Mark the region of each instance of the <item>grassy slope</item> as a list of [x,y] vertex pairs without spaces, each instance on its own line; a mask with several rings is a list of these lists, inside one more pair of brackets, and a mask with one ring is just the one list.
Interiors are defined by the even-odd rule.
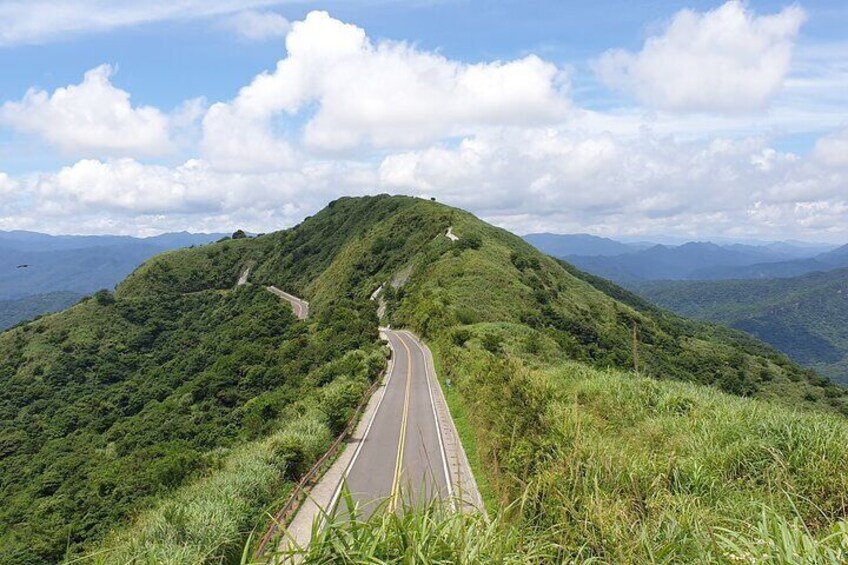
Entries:
[[[430,340],[445,374],[453,381],[466,428],[474,431],[472,459],[502,507],[524,496],[525,504],[506,519],[526,535],[542,526],[543,539],[558,545],[560,559],[594,557],[613,562],[728,560],[732,549],[719,534],[726,527],[746,543],[756,536],[744,523],[759,523],[762,507],[768,507],[767,524],[780,523],[796,534],[820,536],[845,515],[848,427],[843,418],[826,412],[845,412],[845,391],[801,369],[781,354],[744,335],[721,328],[687,321],[656,308],[624,290],[536,253],[519,239],[459,211],[419,200],[341,249],[337,260],[307,290],[314,301],[342,293],[363,297],[411,264],[411,279],[398,291],[387,291],[392,324],[412,327]],[[364,537],[379,559],[398,558],[410,544],[394,536],[419,536],[428,521],[397,527],[379,523]],[[638,329],[641,377],[620,371],[632,366],[630,338],[634,323]],[[345,560],[335,539],[328,539],[311,557]],[[454,245],[442,235],[448,224],[464,239]],[[791,520],[803,519],[809,533]],[[341,528],[337,536],[354,535]],[[386,247],[397,250],[383,257]]]
[[658,282],[639,286],[639,292],[650,299],[681,314],[722,323],[747,331],[787,353],[799,362],[811,366],[832,379],[848,384],[848,327],[844,322],[848,314],[848,270],[844,269],[785,279],[684,282]]
[[[755,501],[773,501],[786,483],[822,482],[813,502],[829,503],[826,494],[839,490],[846,452],[826,438],[819,422],[825,422],[838,440],[844,431],[842,420],[834,416],[795,415],[780,402],[825,412],[845,409],[845,393],[799,368],[783,356],[745,336],[689,322],[654,309],[608,283],[588,277],[538,252],[516,237],[456,209],[403,196],[339,200],[297,228],[251,240],[232,241],[188,252],[166,254],[144,265],[116,291],[117,303],[144,300],[157,303],[224,295],[245,265],[252,265],[252,281],[287,288],[311,300],[316,314],[295,341],[298,351],[282,346],[280,354],[302,363],[305,350],[342,352],[363,346],[357,335],[374,335],[374,308],[365,301],[374,289],[405,271],[412,275],[404,287],[385,291],[392,323],[412,327],[431,341],[446,373],[456,384],[455,402],[463,408],[477,447],[472,455],[498,500],[512,500],[530,484],[557,484],[584,494],[581,505],[568,509],[573,499],[536,487],[532,506],[508,517],[524,533],[533,520],[560,521],[568,531],[555,534],[569,555],[581,553],[569,543],[586,528],[604,532],[581,555],[609,556],[612,540],[625,540],[635,526],[651,538],[650,545],[622,545],[621,558],[635,558],[664,540],[680,548],[680,557],[705,544],[705,533],[730,515],[748,516]],[[724,424],[716,433],[738,434],[728,449],[739,449],[748,430],[738,423],[757,404],[697,386],[664,382],[672,380],[711,385],[728,392],[780,401],[757,409],[776,414],[777,429],[790,421],[809,438],[822,438],[819,458],[832,473],[814,476],[805,466],[788,469],[785,480],[753,472],[748,479],[722,486],[728,494],[699,501],[705,521],[686,543],[666,531],[670,522],[643,520],[634,526],[632,513],[612,511],[603,521],[588,511],[593,495],[580,473],[567,466],[572,446],[561,428],[549,425],[585,394],[580,381],[594,381],[597,412],[613,411],[625,421],[612,424],[586,419],[604,441],[583,454],[584,467],[610,471],[608,446],[628,445],[631,433],[652,441],[666,433],[676,437],[650,461],[618,459],[615,476],[599,487],[609,503],[638,509],[645,495],[664,496],[661,469],[672,469],[679,456],[673,445],[689,442],[690,469],[714,467],[706,451],[693,449],[704,437],[686,435],[687,425],[667,431],[647,416],[636,430],[642,402],[660,402],[669,395],[691,395],[678,409],[696,424],[704,411],[684,407],[714,403],[735,416],[704,421]],[[267,504],[268,480],[250,481],[237,463],[244,457],[257,464],[254,477],[292,456],[289,450],[275,456],[273,434],[291,433],[303,439],[294,451],[301,465],[308,461],[321,433],[287,431],[312,414],[328,429],[355,394],[325,394],[321,385],[351,376],[354,393],[370,363],[316,358],[304,366],[304,405],[287,402],[288,382],[272,390],[269,402],[246,401],[260,413],[270,402],[272,415],[255,435],[215,457],[216,465],[205,469],[203,483],[186,484],[141,515],[133,528],[115,532],[106,547],[124,558],[137,550],[147,556],[172,555],[181,562],[223,555],[230,560],[237,540]],[[632,366],[631,330],[637,328],[641,372],[659,380],[636,379],[614,371]],[[223,513],[212,549],[199,520],[214,511]],[[203,485],[230,485],[236,505],[215,499]],[[55,318],[91,333],[94,321],[73,321],[73,311],[41,321],[52,325]],[[34,344],[25,327],[0,337],[0,343]],[[788,460],[802,453],[792,442],[780,448]],[[628,385],[635,400],[628,404],[614,395]],[[452,244],[443,234],[449,224],[462,239]],[[723,514],[723,500],[732,500],[737,512]],[[682,510],[673,507],[667,517],[683,519]],[[189,318],[203,317],[203,309],[190,308]],[[645,400],[636,393],[644,389],[656,392]],[[21,355],[10,366],[30,366]],[[236,423],[227,429],[242,433],[245,424]],[[720,469],[710,471],[725,482]]]

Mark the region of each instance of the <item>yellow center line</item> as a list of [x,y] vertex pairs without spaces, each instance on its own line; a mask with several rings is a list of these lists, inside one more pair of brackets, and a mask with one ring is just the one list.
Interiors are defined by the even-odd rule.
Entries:
[[412,370],[411,351],[402,338],[398,334],[394,334],[407,351],[407,378],[400,436],[389,505],[389,512],[394,512],[397,507],[400,494],[400,485],[403,463],[403,457],[407,432],[411,388]]

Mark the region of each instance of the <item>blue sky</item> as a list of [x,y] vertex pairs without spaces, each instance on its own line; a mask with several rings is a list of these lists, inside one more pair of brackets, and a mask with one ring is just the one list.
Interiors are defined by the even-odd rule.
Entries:
[[[291,2],[223,0],[26,2],[0,0],[0,159],[0,229],[25,228],[56,232],[149,234],[172,229],[224,230],[239,227],[261,231],[287,227],[340,195],[384,192],[433,195],[516,231],[585,231],[611,236],[748,237],[848,241],[848,7],[841,2],[727,2],[395,1]],[[238,94],[264,72],[269,77],[260,102]],[[286,50],[292,36],[309,48],[298,56]],[[335,30],[356,30],[337,51]],[[442,82],[430,90],[427,80],[434,72]],[[486,87],[467,86],[478,72]],[[304,65],[323,66],[318,79]],[[327,11],[326,19],[306,17],[316,11]],[[311,52],[328,50],[320,61]],[[408,104],[408,115],[393,109]]]

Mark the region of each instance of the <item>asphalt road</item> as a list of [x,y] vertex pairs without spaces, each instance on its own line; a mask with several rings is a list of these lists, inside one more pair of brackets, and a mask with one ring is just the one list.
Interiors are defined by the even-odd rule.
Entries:
[[309,303],[274,286],[268,286],[267,290],[287,301],[291,304],[294,312],[298,319],[302,320],[308,318],[309,314]]
[[[437,497],[447,498],[451,495],[445,453],[440,429],[437,424],[430,379],[423,351],[411,336],[403,332],[383,330],[392,350],[393,362],[382,399],[346,472],[345,483],[352,498],[359,508],[362,517],[367,517],[380,505],[387,505],[390,510],[398,510],[406,504],[420,504]],[[348,509],[342,508],[343,500],[338,510],[345,513]]]

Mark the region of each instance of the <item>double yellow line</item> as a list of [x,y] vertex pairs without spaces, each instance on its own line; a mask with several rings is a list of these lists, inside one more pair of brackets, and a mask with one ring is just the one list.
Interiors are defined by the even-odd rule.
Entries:
[[388,510],[392,513],[396,511],[400,498],[401,480],[403,461],[407,431],[411,389],[412,373],[412,368],[411,351],[403,339],[396,333],[395,335],[405,349],[407,354],[407,377],[404,403],[399,442]]

